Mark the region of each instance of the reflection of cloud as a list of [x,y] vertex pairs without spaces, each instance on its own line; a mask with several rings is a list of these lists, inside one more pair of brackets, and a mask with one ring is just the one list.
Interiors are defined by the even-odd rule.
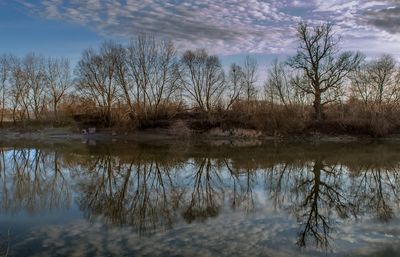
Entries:
[[[326,252],[308,248],[301,251],[294,245],[293,236],[296,232],[296,223],[271,213],[264,213],[250,216],[230,215],[211,220],[205,223],[181,224],[174,229],[148,237],[140,237],[128,228],[107,228],[96,223],[77,222],[60,226],[48,226],[35,231],[23,242],[13,247],[13,254],[19,255],[19,249],[26,249],[39,242],[41,246],[40,251],[36,252],[36,256],[52,256],[56,255],[77,256],[182,256],[326,256]],[[398,236],[400,232],[400,226],[398,221],[392,224],[377,225],[366,219],[364,222],[356,225],[343,224],[342,229],[334,236],[338,238],[337,247],[337,252],[332,252],[330,256],[374,256],[378,253],[392,250],[393,256],[398,256],[400,250],[397,245],[400,241]]]
[[[293,44],[294,27],[300,19],[310,20],[317,23],[329,20],[334,21],[346,38],[360,38],[378,41],[385,35],[380,31],[398,32],[398,4],[395,0],[372,1],[368,0],[320,0],[308,1],[288,0],[282,1],[244,0],[232,0],[178,1],[173,0],[161,1],[153,0],[139,1],[133,0],[121,1],[101,0],[79,1],[48,0],[41,3],[31,0],[18,0],[29,10],[36,15],[47,18],[64,20],[83,25],[93,29],[104,35],[112,34],[126,37],[130,37],[140,32],[148,32],[171,38],[180,45],[191,48],[206,47],[217,53],[227,54],[248,52],[267,53],[283,52]],[[396,6],[393,10],[386,8]],[[400,40],[397,36],[396,43]]]

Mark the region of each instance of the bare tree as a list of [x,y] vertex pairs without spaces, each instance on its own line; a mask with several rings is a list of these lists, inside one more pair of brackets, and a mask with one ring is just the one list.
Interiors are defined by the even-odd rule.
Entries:
[[182,67],[180,73],[180,80],[185,91],[190,99],[195,103],[196,107],[205,112],[209,112],[211,111],[220,104],[223,92],[225,91],[225,76],[219,60],[217,56],[209,56],[205,50],[197,50],[195,51],[186,51],[181,60]]
[[244,92],[248,108],[248,112],[249,110],[250,103],[256,99],[257,91],[256,87],[257,79],[257,74],[258,64],[255,58],[249,57],[251,56],[246,56],[245,59],[243,68],[244,78],[245,89]]
[[115,79],[120,89],[120,94],[121,94],[120,98],[124,103],[128,109],[127,115],[132,121],[135,117],[135,96],[133,88],[134,88],[134,81],[129,75],[129,68],[127,63],[128,53],[127,49],[120,45],[116,47],[115,52],[116,62],[115,69],[116,67],[115,74]]
[[136,39],[132,40],[127,48],[125,72],[127,77],[121,85],[127,102],[132,108],[132,104],[135,100],[147,118],[148,110],[157,113],[161,104],[169,102],[177,91],[178,87],[176,71],[178,63],[176,55],[176,50],[173,44],[168,41],[156,40],[153,36],[139,35]]
[[1,109],[0,120],[0,124],[3,125],[4,118],[6,106],[6,102],[7,86],[10,75],[10,70],[11,70],[9,58],[7,56],[3,55],[4,56],[0,56],[0,81]]
[[229,92],[228,90],[228,100],[227,109],[228,109],[234,104],[239,101],[241,96],[243,93],[245,86],[244,79],[244,75],[243,68],[235,63],[230,66],[228,78],[228,82],[227,80]]
[[268,97],[272,103],[276,102],[282,104],[286,106],[292,104],[292,100],[291,93],[292,95],[292,90],[290,82],[290,78],[288,78],[288,74],[284,67],[284,63],[280,63],[276,58],[268,71],[268,78],[265,84],[265,90]]
[[55,119],[58,120],[58,105],[62,99],[66,92],[70,87],[72,83],[71,76],[69,61],[68,59],[56,59],[48,58],[45,70],[47,87],[51,96],[51,101]]
[[35,119],[40,119],[46,106],[46,102],[47,98],[45,90],[45,82],[44,57],[35,55],[36,54],[31,53],[24,58],[22,63],[23,71],[25,74],[26,83],[29,89],[28,94],[28,102],[30,107],[33,112]]
[[286,108],[291,105],[300,105],[302,106],[308,104],[309,100],[305,93],[301,90],[299,84],[304,84],[308,83],[307,79],[302,76],[303,74],[292,70],[283,62],[279,62],[276,58],[273,62],[271,66],[267,72],[267,79],[264,86],[265,95],[267,100],[274,104],[283,104]]
[[82,57],[77,66],[78,88],[81,93],[87,97],[93,99],[100,108],[106,123],[109,127],[112,123],[112,108],[117,100],[117,93],[118,87],[115,81],[115,77],[118,52],[117,51],[118,47],[112,42],[106,42],[102,44],[99,53],[92,49],[87,50],[83,53]]
[[382,103],[393,104],[399,104],[400,96],[397,86],[399,82],[398,78],[400,73],[396,68],[396,62],[394,58],[388,55],[384,55],[379,58],[363,64],[358,69],[351,73],[352,92],[354,97],[362,100],[366,104],[377,104],[379,107]]
[[313,104],[316,120],[321,120],[323,111],[322,109],[323,105],[337,100],[342,92],[344,81],[348,74],[357,67],[363,58],[360,54],[353,54],[350,52],[339,53],[338,44],[340,40],[334,36],[332,24],[328,23],[311,28],[307,23],[300,23],[298,27],[297,33],[299,44],[296,55],[292,57],[288,60],[288,64],[293,68],[304,72],[309,81],[306,85],[298,84],[301,90],[314,96]]
[[29,120],[30,119],[29,108],[29,86],[27,81],[26,74],[23,69],[21,62],[19,58],[14,57],[10,59],[11,67],[10,87],[9,94],[9,100],[11,104],[13,122],[15,123],[19,119],[24,119],[25,117]]

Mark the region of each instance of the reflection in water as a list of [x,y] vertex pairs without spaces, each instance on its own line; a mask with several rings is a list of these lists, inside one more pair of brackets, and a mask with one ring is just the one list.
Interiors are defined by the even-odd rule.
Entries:
[[338,220],[344,220],[350,218],[356,219],[360,215],[374,215],[383,222],[387,222],[393,217],[395,205],[397,208],[399,203],[400,184],[398,171],[400,167],[372,168],[360,168],[356,170],[350,170],[342,164],[326,164],[320,158],[315,160],[300,167],[294,168],[287,165],[274,167],[271,178],[271,198],[278,208],[282,206],[285,201],[289,202],[291,210],[301,225],[297,243],[300,247],[306,246],[307,239],[313,240],[317,246],[327,248],[329,244],[329,235]]
[[83,172],[77,172],[79,177],[79,205],[88,219],[99,217],[107,224],[120,225],[129,225],[135,227],[141,233],[154,230],[160,227],[171,228],[174,218],[174,210],[179,204],[182,193],[175,184],[170,166],[162,166],[156,162],[151,162],[147,163],[134,158],[126,160],[126,162],[119,158],[108,155],[95,158],[88,163]]
[[398,207],[400,194],[400,186],[399,167],[395,166],[383,167],[368,167],[358,170],[358,175],[353,178],[352,182],[351,193],[353,200],[358,208],[357,210],[360,215],[368,214],[370,213],[375,215],[379,219],[386,222],[390,221],[394,215],[395,208]]
[[0,212],[11,213],[16,213],[23,210],[33,215],[41,212],[69,208],[71,203],[71,195],[69,182],[64,176],[64,172],[59,160],[58,154],[54,152],[50,154],[39,149],[14,149],[8,151],[4,150],[0,151],[1,157],[1,208]]
[[345,193],[343,186],[345,182],[343,174],[343,167],[340,165],[325,165],[320,159],[316,159],[312,164],[305,166],[303,171],[294,176],[295,186],[292,190],[295,194],[294,198],[296,202],[294,203],[293,210],[302,227],[297,243],[301,246],[305,246],[307,238],[314,239],[316,244],[319,246],[327,247],[329,234],[332,225],[331,217],[333,211],[342,219],[347,218],[352,205],[347,199]]
[[[233,149],[221,147],[213,150],[186,149],[182,153],[173,148],[149,149],[149,147],[134,147],[118,152],[109,145],[83,147],[78,151],[69,151],[64,148],[47,149],[43,147],[5,147],[0,151],[1,215],[10,215],[25,212],[31,216],[69,209],[76,203],[86,220],[116,228],[129,226],[141,236],[151,236],[161,231],[167,231],[182,223],[201,224],[215,217],[239,213],[243,216],[265,211],[281,213],[288,220],[295,219],[297,225],[295,239],[300,248],[311,244],[323,249],[331,248],[332,236],[343,222],[355,222],[362,217],[373,217],[384,224],[397,217],[400,197],[399,171],[400,157],[390,155],[398,149],[386,149],[391,158],[373,163],[365,161],[366,156],[360,155],[359,150],[366,147],[354,148],[335,159],[329,154],[317,150],[300,156],[298,149],[294,151],[279,149],[267,150],[261,146],[248,149]],[[268,230],[270,224],[263,224],[264,229]]]
[[189,223],[195,220],[204,220],[210,217],[214,217],[219,214],[223,199],[223,189],[221,186],[222,183],[219,164],[207,157],[194,160],[193,165],[192,172],[190,172],[190,182],[191,186],[189,199],[185,205],[183,215],[184,219]]

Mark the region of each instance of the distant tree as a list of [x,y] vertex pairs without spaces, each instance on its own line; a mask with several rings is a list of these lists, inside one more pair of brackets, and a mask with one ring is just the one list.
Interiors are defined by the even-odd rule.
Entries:
[[77,87],[80,93],[87,97],[94,100],[101,109],[102,114],[105,119],[105,122],[109,127],[112,123],[112,107],[117,102],[118,88],[115,78],[116,74],[116,68],[118,53],[118,47],[115,43],[109,42],[102,43],[99,53],[92,49],[84,51],[76,69],[78,82]]
[[242,95],[245,88],[245,83],[244,78],[245,80],[243,69],[242,67],[236,64],[232,64],[230,67],[227,81],[228,85],[228,100],[227,109],[228,109],[234,104],[239,101]]
[[289,67],[303,71],[308,80],[308,83],[295,84],[300,87],[300,89],[308,94],[313,95],[313,104],[316,120],[321,120],[323,112],[322,107],[326,104],[337,100],[343,91],[343,85],[347,75],[359,65],[363,58],[360,54],[354,54],[350,52],[339,53],[338,44],[339,40],[333,33],[332,24],[328,23],[321,25],[311,27],[306,23],[300,23],[297,30],[297,34],[299,45],[296,54],[288,60]]
[[5,55],[1,56],[0,57],[0,85],[1,105],[0,124],[3,125],[4,117],[6,106],[6,96],[8,92],[7,91],[7,83],[10,78],[10,74],[11,70],[9,57]]
[[11,68],[10,86],[9,95],[9,100],[11,105],[13,122],[15,123],[18,119],[24,119],[25,117],[29,120],[30,119],[29,110],[28,96],[29,92],[29,88],[27,82],[26,75],[22,67],[21,60],[15,57],[10,58]]
[[[27,102],[34,115],[35,120],[42,119],[42,115],[46,107],[46,103],[47,99],[46,90],[45,59],[43,56],[39,56],[32,53],[26,56],[22,61],[22,71],[24,74],[24,79],[26,79],[26,84],[28,88],[27,96],[23,95],[23,97],[27,97]],[[29,117],[29,110],[26,110],[28,115]]]
[[274,103],[278,103],[282,104],[286,106],[292,104],[293,99],[291,97],[293,89],[291,86],[291,81],[288,73],[285,68],[285,64],[280,62],[276,58],[272,64],[268,71],[267,77],[268,76],[267,80],[265,84],[265,90],[268,97],[270,101]]
[[279,62],[276,58],[272,63],[267,72],[267,79],[264,86],[264,89],[267,100],[273,103],[278,104],[283,104],[284,106],[288,106],[294,104],[298,104],[302,105],[307,104],[308,100],[305,93],[300,88],[299,84],[305,84],[309,81],[303,76],[303,73],[294,72],[289,68],[285,62]]
[[257,74],[258,64],[255,58],[249,57],[251,56],[246,56],[245,59],[243,68],[244,78],[244,83],[245,87],[244,92],[248,108],[248,112],[249,110],[250,103],[256,99],[257,92],[256,88],[257,78]]
[[183,55],[181,61],[180,81],[184,91],[200,110],[206,112],[210,112],[221,103],[222,97],[226,87],[224,72],[217,56],[211,56],[204,50],[198,50],[194,51],[186,51]]
[[379,58],[362,64],[358,69],[351,73],[351,86],[353,97],[360,99],[367,105],[377,104],[379,107],[382,103],[395,104],[399,104],[400,94],[398,86],[400,82],[400,73],[396,66],[396,60],[389,55],[384,55]]
[[157,113],[161,104],[168,102],[171,100],[178,89],[178,77],[177,72],[178,61],[174,44],[168,41],[158,40],[151,36],[145,35],[140,35],[131,41],[126,50],[126,64],[125,71],[127,78],[126,83],[121,83],[124,95],[128,103],[137,102],[143,112],[147,117],[148,110]]
[[70,67],[68,59],[59,59],[49,58],[46,63],[45,72],[47,87],[51,96],[51,101],[55,119],[58,120],[58,105],[64,96],[67,90],[71,87],[72,83]]

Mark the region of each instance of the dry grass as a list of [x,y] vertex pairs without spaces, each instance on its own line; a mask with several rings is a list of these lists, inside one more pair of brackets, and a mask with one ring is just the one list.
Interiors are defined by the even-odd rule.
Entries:
[[172,134],[189,135],[195,132],[207,132],[211,135],[217,135],[230,136],[234,135],[246,137],[247,134],[257,135],[261,134],[269,136],[281,136],[306,135],[316,133],[335,135],[367,135],[373,137],[384,137],[396,133],[400,127],[400,110],[397,106],[387,105],[367,104],[354,100],[341,104],[331,104],[324,107],[324,118],[321,122],[313,120],[313,110],[311,106],[293,105],[286,106],[273,104],[263,101],[257,101],[249,103],[243,102],[236,103],[230,110],[219,109],[208,113],[185,109],[182,105],[174,103],[161,104],[157,110],[153,109],[142,112],[138,105],[133,116],[126,106],[119,106],[112,109],[111,117],[112,121],[109,125],[104,111],[94,107],[93,103],[76,99],[61,104],[57,122],[52,118],[44,119],[37,121],[19,121],[13,125],[19,127],[44,127],[48,126],[105,127],[111,126],[114,130],[123,131],[129,131],[138,129],[161,128],[168,129]]

